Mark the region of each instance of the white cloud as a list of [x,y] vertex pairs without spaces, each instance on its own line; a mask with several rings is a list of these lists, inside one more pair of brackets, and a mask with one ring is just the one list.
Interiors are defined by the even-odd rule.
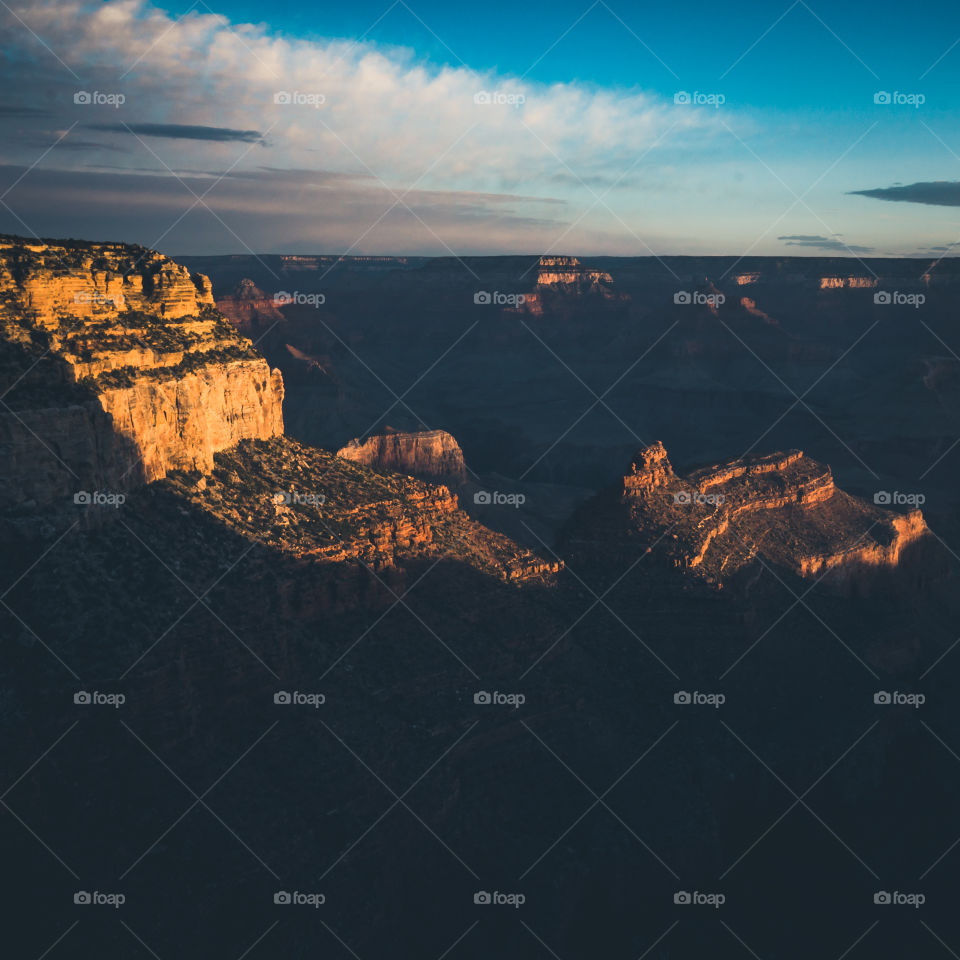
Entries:
[[[463,210],[463,194],[511,194],[508,212],[488,198],[476,197],[477,207],[505,220],[498,236],[509,245],[509,217],[525,224],[516,242],[545,246],[627,170],[626,183],[665,150],[699,150],[722,130],[716,111],[681,106],[638,90],[597,89],[574,83],[546,85],[466,68],[437,67],[418,61],[411,51],[331,40],[326,42],[273,36],[263,27],[232,24],[221,15],[193,12],[179,20],[140,0],[118,0],[94,5],[58,0],[38,0],[16,12],[81,80],[77,81],[5,10],[0,11],[0,29],[23,55],[0,66],[0,75],[16,106],[42,108],[51,115],[7,117],[0,159],[7,164],[30,164],[44,135],[79,124],[69,137],[105,143],[105,149],[53,150],[42,165],[78,172],[118,164],[117,145],[127,148],[130,168],[214,169],[313,168],[369,177],[367,189],[391,199],[390,191],[451,192],[446,211]],[[119,123],[213,126],[265,133],[269,146],[135,137],[127,133],[91,132],[84,125]],[[305,202],[317,217],[323,215],[324,195],[291,178],[287,188],[269,194],[278,215],[302,213]],[[122,106],[74,105],[72,96],[77,89],[124,95]],[[320,107],[273,102],[279,91],[324,98]],[[358,201],[353,237],[364,229],[371,204]],[[522,102],[517,105],[473,102],[479,91]],[[343,202],[364,191],[361,187],[337,199],[338,221],[348,214]],[[555,203],[547,211],[536,199],[569,201],[561,221]],[[217,186],[206,202],[237,204]],[[608,216],[604,228],[622,234]]]

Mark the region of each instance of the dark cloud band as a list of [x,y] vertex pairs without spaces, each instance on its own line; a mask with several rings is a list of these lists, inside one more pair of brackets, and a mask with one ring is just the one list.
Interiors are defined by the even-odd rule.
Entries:
[[198,125],[140,123],[136,124],[112,123],[108,124],[86,124],[87,129],[109,132],[124,133],[141,136],[214,142],[240,142],[265,144],[264,135],[258,131]]

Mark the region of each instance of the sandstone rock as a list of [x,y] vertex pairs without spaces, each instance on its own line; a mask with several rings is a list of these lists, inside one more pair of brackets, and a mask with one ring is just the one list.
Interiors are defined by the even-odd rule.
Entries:
[[[215,452],[250,437],[267,438],[282,432],[283,379],[253,348],[251,342],[237,335],[214,307],[209,280],[156,253],[137,246],[75,242],[33,244],[5,236],[0,241],[0,344],[4,345],[0,387],[8,391],[0,425],[0,441],[8,454],[0,486],[23,492],[5,502],[16,511],[18,503],[30,501],[60,509],[69,493],[94,489],[122,492],[159,478],[172,469],[211,470]],[[89,511],[84,517],[102,515],[103,511]]]
[[354,439],[336,452],[339,457],[380,469],[396,471],[424,479],[455,485],[464,484],[467,479],[466,469],[462,452],[454,437],[444,430],[414,432],[390,432],[370,437],[364,441]]
[[654,553],[694,580],[719,588],[750,566],[765,564],[806,578],[831,574],[841,579],[870,567],[892,567],[901,562],[905,549],[929,533],[919,509],[901,515],[857,499],[836,488],[830,468],[795,450],[743,458],[696,470],[684,477],[675,474],[661,442],[640,449],[623,481],[620,507],[600,496],[574,525],[573,541],[605,545],[615,555],[627,545]]

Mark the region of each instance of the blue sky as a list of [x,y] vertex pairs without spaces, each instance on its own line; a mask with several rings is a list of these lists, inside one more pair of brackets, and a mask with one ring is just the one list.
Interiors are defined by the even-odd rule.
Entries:
[[[893,3],[824,6],[802,2],[636,7],[562,0],[544,8],[493,2],[466,8],[447,3],[256,4],[251,3],[37,0],[0,12],[2,164],[0,230],[48,235],[107,234],[181,253],[298,250],[367,253],[693,253],[943,255],[959,237],[960,128],[955,104],[960,54],[960,8],[939,4],[912,16]],[[73,103],[77,91],[121,96],[123,103]],[[293,94],[291,105],[273,102],[279,92]],[[493,103],[473,102],[481,91],[493,95]],[[900,102],[874,102],[879,91]]]

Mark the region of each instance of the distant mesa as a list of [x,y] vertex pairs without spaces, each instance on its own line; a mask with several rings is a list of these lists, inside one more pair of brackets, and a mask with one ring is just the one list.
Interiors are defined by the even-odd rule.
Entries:
[[233,292],[217,300],[215,305],[233,325],[237,330],[247,334],[264,331],[273,325],[285,319],[271,296],[259,289],[252,280],[245,278],[240,280]]
[[657,442],[639,450],[623,480],[619,506],[610,498],[599,498],[579,521],[573,535],[581,544],[599,535],[615,553],[617,543],[652,552],[695,580],[719,589],[749,566],[765,564],[806,578],[832,574],[842,579],[866,568],[897,566],[905,548],[929,532],[919,509],[901,515],[850,496],[835,486],[831,470],[796,449],[762,456],[750,456],[696,470],[683,477],[675,473],[662,443]]
[[441,430],[410,432],[396,431],[388,427],[384,433],[372,436],[365,440],[355,439],[337,451],[337,456],[378,469],[394,471],[422,479],[459,487],[466,482],[467,476],[463,453],[454,437],[448,432]]
[[867,289],[877,287],[880,280],[875,277],[853,276],[825,276],[820,278],[820,289]]
[[520,309],[535,316],[543,315],[545,307],[573,299],[596,297],[609,301],[624,301],[629,299],[626,295],[618,294],[613,288],[613,278],[609,272],[584,267],[578,258],[565,256],[542,256],[539,260],[535,290],[525,295],[525,301]]

